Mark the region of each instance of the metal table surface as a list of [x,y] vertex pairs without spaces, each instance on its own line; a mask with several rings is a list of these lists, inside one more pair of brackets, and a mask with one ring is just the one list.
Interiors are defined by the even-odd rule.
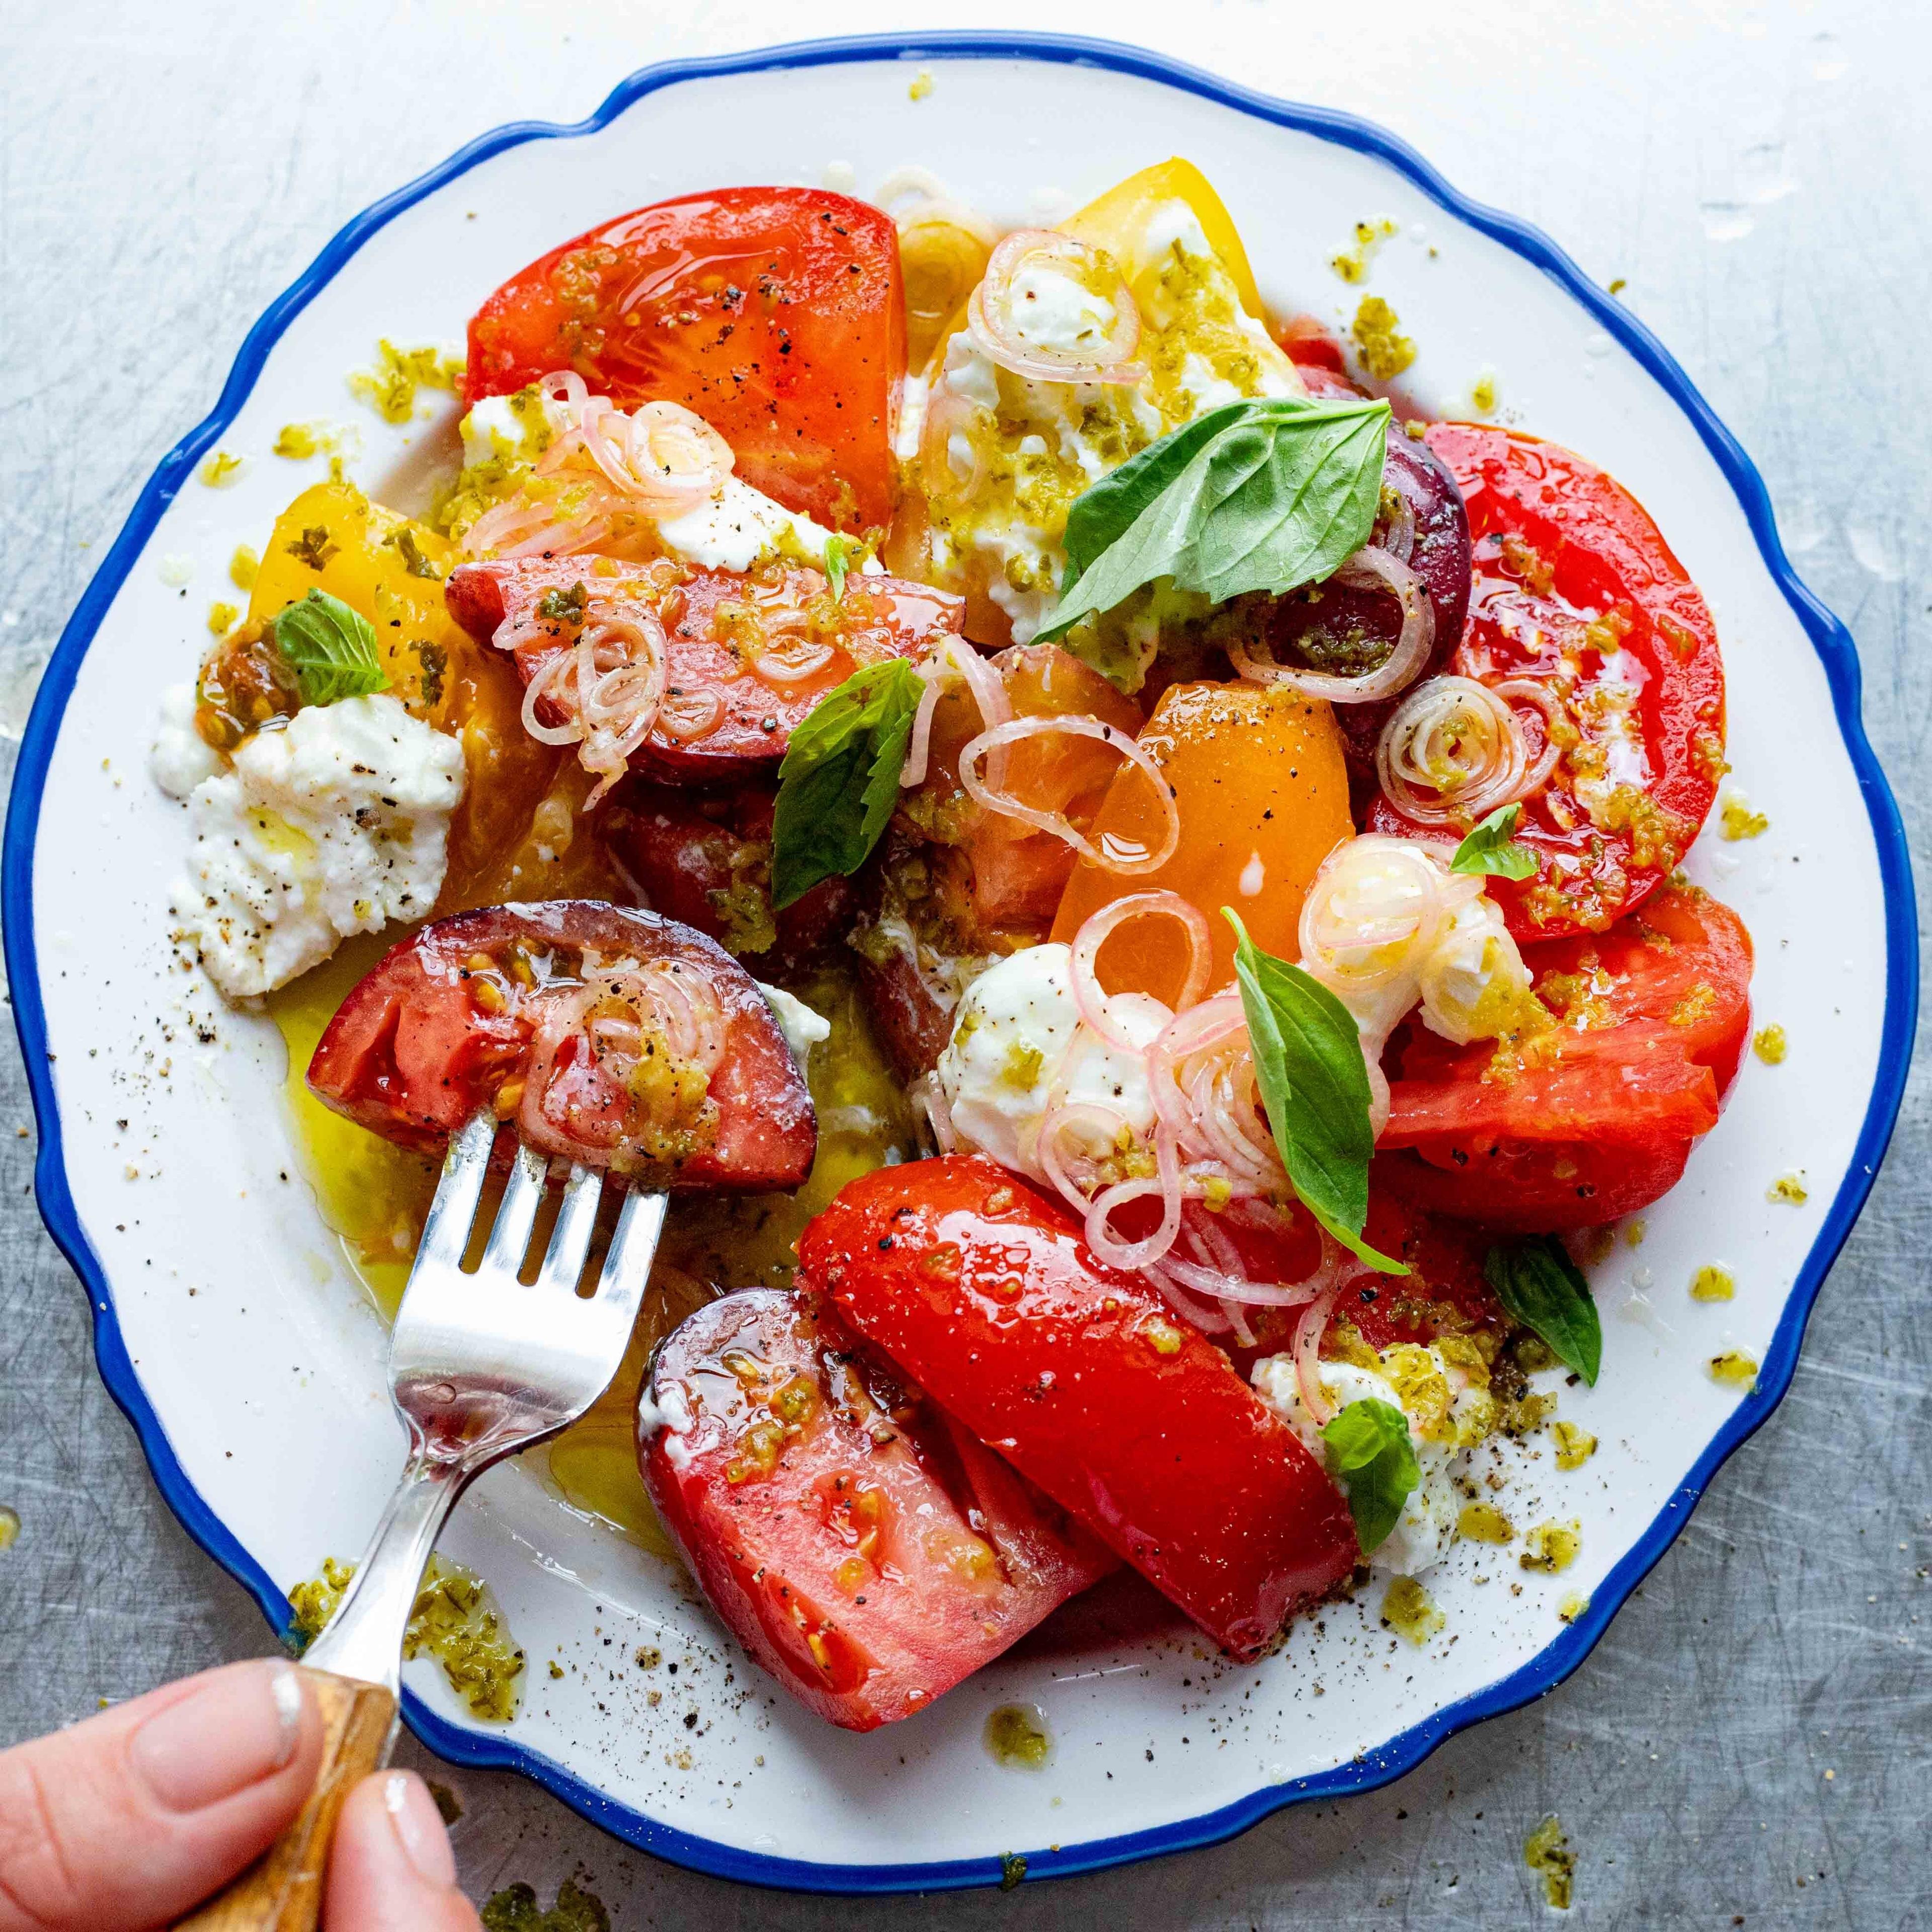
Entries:
[[[1537,1704],[1456,1738],[1402,1783],[1336,1805],[1288,1810],[1223,1847],[1079,1880],[908,1904],[787,1898],[687,1875],[624,1848],[511,1774],[447,1774],[466,1808],[455,1832],[465,1881],[479,1896],[515,1877],[549,1894],[574,1872],[606,1901],[617,1927],[974,1926],[1495,1925],[1546,1910],[1520,1853],[1526,1832],[1553,1810],[1579,1850],[1577,1924],[1925,1925],[1932,1796],[1932,1345],[1922,1282],[1932,1215],[1932,1110],[1922,1072],[1871,1203],[1820,1299],[1789,1400],[1719,1475],[1690,1525],[1574,1680]],[[1227,0],[1160,9],[1126,0],[998,0],[950,24],[1049,26],[1141,40],[1274,92],[1360,110],[1405,134],[1465,190],[1539,222],[1658,330],[1764,470],[1797,566],[1855,631],[1865,666],[1867,722],[1902,802],[1925,876],[1932,632],[1932,368],[1922,344],[1932,298],[1932,154],[1924,92],[1932,28],[1917,0],[1465,0],[1456,8],[1388,0],[1370,11]],[[246,326],[346,216],[488,126],[514,117],[578,118],[624,73],[653,58],[832,32],[937,25],[936,9],[725,0],[706,11],[607,0],[346,0],[272,10],[234,0],[18,0],[0,12],[0,722],[8,765],[39,668],[148,470],[212,402]],[[256,1610],[176,1526],[92,1364],[84,1298],[34,1213],[28,1108],[10,1029],[0,1052],[0,1491],[23,1527],[0,1562],[0,1745],[181,1673],[271,1646]]]

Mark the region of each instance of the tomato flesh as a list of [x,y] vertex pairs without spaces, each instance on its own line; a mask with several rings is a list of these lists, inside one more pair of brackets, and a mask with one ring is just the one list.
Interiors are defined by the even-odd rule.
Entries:
[[1145,1280],[1097,1263],[1068,1214],[988,1160],[953,1156],[881,1169],[848,1185],[800,1240],[800,1283],[832,1298],[851,1325],[972,1430],[1146,1576],[1226,1650],[1245,1659],[1268,1650],[1294,1610],[1333,1590],[1351,1574],[1358,1547],[1342,1494],[1281,1418],[1262,1402],[1219,1349],[1173,1312]]
[[[546,616],[543,606],[568,611],[581,590],[620,610],[633,598],[650,606],[664,628],[669,659],[666,706],[632,761],[637,769],[668,780],[728,781],[778,762],[792,732],[820,699],[860,666],[894,656],[916,661],[959,629],[961,604],[948,594],[893,578],[852,574],[836,604],[820,573],[793,568],[756,576],[660,563],[614,566],[608,560],[563,559],[468,564],[452,573],[445,592],[452,612],[472,636],[488,641],[507,623],[515,626],[514,664],[526,685],[576,641],[569,616]],[[786,649],[794,622],[812,626],[830,655],[806,676],[777,679],[758,674],[760,640]],[[671,722],[680,706],[703,702],[708,694],[719,700],[714,721],[698,735],[678,736]],[[542,699],[537,712],[548,724],[560,723],[561,714]]]
[[743,478],[790,508],[847,530],[884,526],[892,518],[896,482],[892,443],[905,364],[904,320],[896,230],[881,211],[846,196],[802,188],[750,187],[711,190],[634,211],[567,242],[514,275],[487,299],[469,324],[466,401],[514,392],[555,370],[572,370],[622,409],[658,398],[680,403],[704,418],[730,444]]
[[654,1366],[650,1394],[664,1424],[643,1433],[639,1458],[647,1487],[713,1606],[759,1663],[818,1715],[861,1732],[916,1714],[1116,1565],[1113,1556],[937,1405],[885,1373],[823,1304],[775,1290],[752,1290],[724,1297],[689,1317],[662,1346]]
[[[1724,765],[1725,689],[1717,632],[1705,601],[1646,512],[1612,478],[1564,448],[1522,434],[1467,424],[1436,423],[1426,430],[1428,447],[1448,466],[1464,495],[1474,543],[1474,581],[1467,622],[1451,670],[1487,684],[1527,677],[1540,684],[1556,702],[1562,754],[1546,785],[1524,803],[1516,837],[1540,855],[1540,872],[1520,883],[1493,878],[1488,885],[1520,940],[1604,930],[1654,892],[1676,867],[1708,814]],[[1440,838],[1443,829],[1419,826],[1378,796],[1367,829]],[[1544,742],[1531,707],[1521,706],[1536,746]]]
[[[436,1152],[481,1108],[492,1105],[503,1122],[501,1150],[523,1138],[550,1153],[680,1190],[766,1191],[798,1186],[810,1172],[816,1148],[816,1121],[808,1091],[770,1007],[745,970],[708,938],[655,914],[588,901],[563,901],[463,913],[432,923],[395,946],[353,989],[319,1041],[308,1073],[310,1090],[329,1107],[400,1144]],[[717,1050],[710,1061],[682,1046],[662,1015],[663,996],[707,1015]]]
[[644,896],[643,903],[715,938],[735,956],[752,960],[760,971],[802,967],[837,944],[850,926],[856,898],[850,880],[835,874],[776,914],[771,908],[768,877],[776,795],[770,788],[746,787],[730,795],[693,799],[686,790],[628,780],[598,820],[598,835],[626,878]]
[[1583,934],[1523,949],[1538,994],[1561,1016],[1552,1029],[1502,1052],[1489,1040],[1459,1048],[1418,1027],[1397,1035],[1384,1065],[1390,1078],[1390,1120],[1378,1143],[1378,1174],[1404,1198],[1439,1212],[1525,1231],[1596,1225],[1648,1204],[1676,1180],[1694,1141],[1713,1126],[1749,1036],[1751,942],[1736,913],[1702,892],[1670,886],[1604,935]]

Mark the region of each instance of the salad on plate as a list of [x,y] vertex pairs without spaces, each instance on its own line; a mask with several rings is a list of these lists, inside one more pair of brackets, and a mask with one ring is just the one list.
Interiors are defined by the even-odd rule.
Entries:
[[677,1194],[626,1369],[592,1414],[540,1454],[558,1496],[687,1570],[743,1648],[812,1712],[855,1731],[914,1715],[1096,1585],[1138,1590],[1239,1660],[1269,1653],[1298,1615],[1372,1584],[1396,1628],[1426,1623],[1426,1574],[1456,1539],[1521,1545],[1525,1568],[1564,1568],[1574,1526],[1514,1521],[1504,1444],[1543,1436],[1565,1469],[1595,1447],[1560,1406],[1601,1364],[1598,1316],[1580,1262],[1677,1184],[1735,1078],[1750,1029],[1750,939],[1738,917],[1681,872],[1726,770],[1724,667],[1709,609],[1642,506],[1586,457],[1495,422],[1436,420],[1400,386],[1411,349],[1386,304],[1364,300],[1352,337],[1264,308],[1233,220],[1199,171],[1176,159],[1136,174],[1057,227],[1002,230],[914,169],[868,201],[802,187],[724,187],[606,220],[511,276],[474,314],[463,356],[384,345],[379,405],[410,422],[419,388],[460,389],[460,444],[421,501],[378,502],[334,463],[235,564],[247,611],[223,609],[198,678],[163,695],[152,772],[185,819],[175,942],[228,998],[265,1007],[290,1042],[295,1132],[320,1204],[380,1304],[400,1294],[448,1136],[488,1108],[505,1163],[519,1146]]

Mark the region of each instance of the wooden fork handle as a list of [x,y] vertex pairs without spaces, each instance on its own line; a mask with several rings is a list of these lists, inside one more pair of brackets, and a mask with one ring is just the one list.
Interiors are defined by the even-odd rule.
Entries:
[[318,1778],[297,1818],[272,1846],[224,1891],[177,1923],[176,1932],[313,1932],[319,1920],[326,1865],[339,1810],[350,1789],[362,1777],[378,1768],[386,1756],[396,1711],[396,1696],[383,1686],[310,1670],[302,1670],[323,1718],[323,1754]]

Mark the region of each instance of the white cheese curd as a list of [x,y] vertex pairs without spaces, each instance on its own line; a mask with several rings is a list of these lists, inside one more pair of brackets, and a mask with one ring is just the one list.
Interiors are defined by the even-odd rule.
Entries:
[[[1079,1019],[1071,983],[1071,949],[1064,944],[1024,948],[992,965],[975,980],[959,1003],[950,1040],[934,1070],[954,1130],[962,1140],[1015,1171],[1046,1180],[1039,1159],[1039,1132],[1055,1082],[1061,1080],[1070,1104],[1094,1103],[1118,1115],[1138,1140],[1151,1136],[1154,1114],[1143,1060],[1117,1052],[1088,1034],[1076,1059],[1063,1067]],[[1169,1016],[1156,1003],[1120,1000],[1114,1011],[1128,1035],[1143,1044],[1154,1038]]]
[[1522,1001],[1530,997],[1528,974],[1498,906],[1485,894],[1462,906],[1420,968],[1417,988],[1424,1024],[1437,1034],[1460,1046],[1480,1037],[1492,1037]]
[[1141,238],[1141,260],[1150,264],[1173,250],[1178,244],[1183,258],[1197,259],[1211,256],[1212,250],[1196,214],[1184,199],[1178,198],[1159,206],[1149,217]]
[[158,786],[170,796],[184,802],[199,784],[222,771],[224,761],[196,730],[194,721],[197,700],[196,685],[191,681],[168,687],[160,700],[159,722],[150,754],[149,770]]
[[694,1419],[681,1387],[674,1382],[666,1387],[661,1402],[656,1398],[652,1385],[647,1383],[640,1395],[637,1418],[638,1436],[640,1442],[650,1440],[661,1431],[665,1432],[664,1454],[674,1468],[681,1470],[688,1466],[692,1454],[684,1438],[690,1432]]
[[904,382],[895,454],[902,462],[911,462],[918,458],[922,435],[929,386],[924,375],[908,374]]
[[1118,312],[1114,302],[1091,290],[1054,263],[1036,256],[1028,257],[1011,278],[1007,310],[1010,333],[1026,348],[1076,358],[1090,358],[1100,350],[1115,323]]
[[962,329],[949,340],[942,382],[946,389],[989,411],[997,411],[1001,401],[996,365],[980,351],[968,332]]
[[256,734],[235,753],[232,772],[203,779],[190,796],[190,875],[176,891],[176,911],[217,986],[232,998],[245,998],[274,990],[328,957],[344,937],[429,914],[444,879],[449,818],[464,790],[464,764],[460,743],[412,716],[394,698],[380,694],[299,710],[283,729]]
[[499,459],[511,461],[532,460],[542,450],[548,428],[542,405],[535,404],[520,410],[513,396],[501,394],[479,399],[464,416],[460,426],[465,466],[473,466]]
[[793,555],[822,568],[826,561],[826,544],[834,533],[802,514],[789,511],[734,476],[728,478],[718,495],[680,516],[658,521],[658,534],[669,548],[686,561],[704,568],[747,572],[763,558],[776,554]]
[[790,1054],[802,1073],[806,1070],[812,1048],[830,1037],[830,1021],[788,991],[764,982],[754,982],[772,1010]]
[[[1486,1432],[1487,1420],[1472,1412],[1488,1399],[1470,1390],[1462,1372],[1431,1349],[1424,1351],[1455,1394],[1448,1426],[1439,1435],[1425,1435],[1388,1377],[1353,1363],[1324,1359],[1319,1366],[1323,1388],[1338,1410],[1357,1400],[1373,1398],[1402,1411],[1408,1420],[1420,1475],[1390,1535],[1367,1558],[1372,1568],[1402,1575],[1417,1576],[1442,1559],[1454,1538],[1462,1502],[1456,1479],[1466,1472],[1468,1458],[1460,1438]],[[1325,1468],[1325,1445],[1301,1398],[1292,1353],[1282,1353],[1257,1361],[1250,1378],[1258,1394],[1281,1414]]]

